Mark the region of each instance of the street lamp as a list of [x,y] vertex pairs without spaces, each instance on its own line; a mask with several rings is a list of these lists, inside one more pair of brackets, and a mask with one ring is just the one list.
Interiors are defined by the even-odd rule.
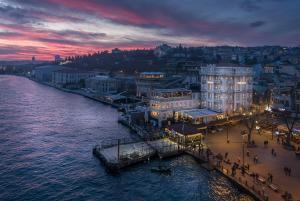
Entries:
[[247,135],[247,134],[243,132],[241,133],[242,137],[242,174],[244,177],[245,169],[245,144],[244,139]]
[[256,128],[258,134],[260,134],[260,126],[256,126],[255,128]]
[[227,125],[226,123],[227,127],[226,130],[227,128],[227,143],[229,143],[229,138],[228,133],[229,135],[229,131],[228,118],[229,120],[228,114],[226,115]]

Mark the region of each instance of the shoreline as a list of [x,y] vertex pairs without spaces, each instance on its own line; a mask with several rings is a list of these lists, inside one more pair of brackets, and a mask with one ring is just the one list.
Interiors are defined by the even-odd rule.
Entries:
[[58,90],[69,93],[80,95],[86,98],[102,103],[106,105],[110,105],[111,107],[118,108],[119,106],[120,105],[109,102],[106,101],[92,96],[82,91],[78,91],[74,90],[61,88],[46,82],[41,82],[37,80],[24,76],[20,76],[23,77],[24,77],[39,84],[40,84],[57,89]]
[[[107,102],[103,100],[99,99],[80,91],[78,91],[67,89],[61,88],[45,82],[41,82],[37,80],[24,76],[20,76],[26,78],[39,84],[45,85],[46,86],[51,87],[64,92],[69,93],[80,95],[84,97],[106,105],[110,105],[112,107],[117,108],[120,106],[119,105]],[[234,178],[229,175],[225,173],[220,169],[216,167],[213,169],[223,176],[227,179],[234,185],[238,188],[246,193],[251,196],[254,200],[263,201],[265,200],[256,193],[249,187],[246,186],[242,183],[237,180],[239,179]],[[191,154],[185,152],[186,155],[190,155],[191,156],[197,161],[200,163],[205,161],[198,159],[194,156]],[[208,169],[201,165],[199,166],[203,168],[207,171],[209,171]],[[12,75],[14,76],[18,76],[20,75]],[[206,162],[207,164],[211,165],[211,164]]]

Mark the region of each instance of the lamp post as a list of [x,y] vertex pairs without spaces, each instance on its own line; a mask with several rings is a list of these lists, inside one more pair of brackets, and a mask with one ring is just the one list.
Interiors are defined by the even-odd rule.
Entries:
[[245,171],[245,145],[244,138],[248,135],[243,132],[241,133],[242,137],[242,174],[244,177]]
[[274,130],[274,126],[272,122],[271,134],[271,138],[273,141],[274,138],[274,134],[273,136]]
[[[274,136],[273,132],[274,134],[274,129],[275,125],[273,121],[272,120],[271,126],[272,124],[272,126],[271,130],[272,128],[271,133],[272,131],[271,135],[273,141],[274,138]],[[273,118],[273,114],[271,114],[271,119],[273,120],[274,116]]]
[[229,131],[228,118],[228,113],[226,116],[227,122],[226,126],[227,124],[227,129],[226,127],[227,131],[227,143],[229,143],[229,135],[228,137]]

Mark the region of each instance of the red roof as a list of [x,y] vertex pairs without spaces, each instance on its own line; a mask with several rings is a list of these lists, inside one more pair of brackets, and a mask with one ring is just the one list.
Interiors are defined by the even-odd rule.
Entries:
[[176,131],[176,132],[186,136],[188,135],[192,135],[201,133],[203,131],[201,131],[203,127],[204,126],[198,125],[196,125],[188,123],[176,123],[174,124],[173,124],[167,127],[170,130]]

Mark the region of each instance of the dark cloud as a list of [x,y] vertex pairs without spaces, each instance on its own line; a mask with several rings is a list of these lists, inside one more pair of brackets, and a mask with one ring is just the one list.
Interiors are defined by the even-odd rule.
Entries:
[[91,32],[77,31],[71,30],[68,30],[64,31],[59,31],[54,33],[58,36],[74,38],[85,39],[85,40],[90,39],[95,39],[104,38],[108,35],[104,33],[95,33]]
[[261,8],[260,6],[260,2],[261,4],[262,0],[242,0],[241,5],[240,3],[241,8],[245,10],[250,12],[259,10]]
[[11,38],[15,37],[22,36],[22,34],[13,32],[0,32],[0,38],[3,37],[8,38],[13,37]]
[[266,22],[262,21],[257,21],[250,23],[250,27],[255,27],[253,28],[260,27],[266,24]]
[[13,45],[3,45],[5,46],[0,46],[0,55],[4,55],[15,54],[23,53],[25,52],[30,54],[30,53],[32,54],[37,52],[39,48],[31,46],[24,46],[21,50],[19,46]]
[[27,8],[8,6],[0,6],[1,19],[4,20],[4,19],[15,23],[22,24],[35,23],[41,21],[66,21],[79,22],[83,22],[86,20],[77,17],[65,15],[66,14],[59,14],[56,12],[52,12],[50,13],[43,11],[36,10],[32,8]]
[[[193,45],[217,44],[221,45],[225,44],[256,45],[274,44],[294,46],[300,44],[300,38],[295,36],[300,35],[300,29],[297,23],[300,19],[300,14],[297,9],[300,5],[300,1],[288,0],[192,0],[179,1],[175,0],[166,0],[162,1],[144,0],[135,1],[129,0],[42,0],[2,0],[6,3],[0,3],[0,39],[9,41],[22,39],[54,47],[46,49],[48,54],[52,51],[62,51],[64,55],[82,49],[82,51],[96,50],[98,48],[109,48],[118,47],[123,48],[153,46],[162,41],[173,44],[179,38],[183,40],[177,43]],[[124,29],[117,27],[111,34],[108,30],[101,31],[101,27],[96,27],[94,22],[105,21],[113,27],[120,24]],[[80,30],[69,26],[76,24],[88,25]],[[64,45],[69,48],[57,49]],[[45,49],[37,49],[45,52]],[[130,29],[130,33],[125,32]]]

